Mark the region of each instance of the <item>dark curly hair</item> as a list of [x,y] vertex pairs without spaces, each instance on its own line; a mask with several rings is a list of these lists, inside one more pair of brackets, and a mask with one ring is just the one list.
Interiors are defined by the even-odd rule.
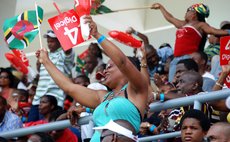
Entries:
[[187,118],[193,118],[199,121],[200,127],[201,125],[202,130],[207,132],[209,130],[210,126],[210,120],[208,118],[202,111],[194,109],[190,109],[192,110],[189,110],[185,113],[181,119],[180,124],[181,127],[183,123],[183,121]]
[[0,70],[0,74],[3,73],[3,72],[8,74],[8,77],[10,81],[9,87],[11,88],[15,88],[15,82],[14,84],[15,79],[14,75],[12,73],[9,68],[1,68]]
[[189,70],[193,70],[197,72],[198,72],[199,69],[197,63],[192,59],[182,59],[184,60],[180,60],[177,64],[177,65],[180,64],[184,64],[185,67]]
[[139,71],[140,71],[140,61],[137,59],[139,58],[127,56],[128,58]]

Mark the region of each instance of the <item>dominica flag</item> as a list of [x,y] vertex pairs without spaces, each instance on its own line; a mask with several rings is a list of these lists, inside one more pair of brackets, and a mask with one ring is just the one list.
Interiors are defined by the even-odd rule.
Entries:
[[[19,15],[6,20],[5,21],[3,25],[3,28],[5,40],[8,45],[10,49],[22,49],[26,48],[35,37],[38,33],[38,26],[42,23],[43,19],[43,10],[41,7],[37,6],[37,12],[39,13],[36,13],[36,10],[28,10]],[[38,18],[37,16],[38,14]]]

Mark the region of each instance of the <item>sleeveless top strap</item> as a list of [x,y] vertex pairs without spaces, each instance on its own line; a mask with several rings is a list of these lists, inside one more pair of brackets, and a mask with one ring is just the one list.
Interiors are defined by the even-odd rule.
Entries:
[[125,94],[125,98],[128,99],[127,89],[125,89],[124,94]]
[[126,89],[128,85],[129,84],[125,84],[120,91],[122,91],[126,90]]
[[[108,92],[104,97],[103,102],[111,95],[115,93],[112,91]],[[120,90],[119,92],[121,92],[125,90],[126,90],[126,89],[128,85],[129,84],[125,84]]]
[[111,91],[107,93],[104,97],[103,102],[111,95],[115,92]]

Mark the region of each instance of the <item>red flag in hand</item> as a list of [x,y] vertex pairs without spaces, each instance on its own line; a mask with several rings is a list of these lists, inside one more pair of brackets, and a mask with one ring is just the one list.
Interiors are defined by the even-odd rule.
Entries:
[[29,61],[24,52],[22,51],[24,50],[14,49],[12,51],[14,54],[15,55],[20,59],[21,59],[21,60],[28,68],[29,64]]
[[91,0],[75,0],[75,5],[76,11],[79,16],[85,15],[89,15],[90,14],[91,6]]
[[22,59],[20,59],[14,55],[10,53],[5,53],[5,56],[7,60],[11,63],[11,65],[19,71],[23,73],[24,74],[28,74],[28,69],[26,65],[20,60]]
[[136,39],[131,35],[130,34],[119,31],[113,30],[115,31],[110,31],[109,34],[110,36],[119,42],[120,42],[127,45],[132,47],[135,48],[140,48],[142,44],[142,43],[141,41]]
[[84,21],[84,17],[85,15],[89,15],[90,14],[91,4],[91,0],[75,0],[75,8],[76,8],[75,10],[77,14],[80,18],[80,22],[81,34],[84,40],[86,40],[90,38],[90,31],[89,24],[85,24]]

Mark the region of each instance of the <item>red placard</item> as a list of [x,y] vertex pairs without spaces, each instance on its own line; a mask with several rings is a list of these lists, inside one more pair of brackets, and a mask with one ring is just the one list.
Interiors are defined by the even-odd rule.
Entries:
[[48,21],[50,25],[57,37],[62,46],[62,47],[65,51],[72,48],[77,45],[85,41],[84,40],[83,38],[82,38],[80,25],[80,21],[79,17],[76,12],[72,9],[70,10],[52,18],[48,19]]
[[220,42],[220,65],[227,65],[230,60],[230,36],[224,36],[226,37],[221,37]]
[[[221,37],[220,42],[220,65],[227,65],[229,63],[230,59],[230,36],[224,36],[226,37]],[[230,73],[226,78],[225,83],[228,88],[230,88]]]
[[228,88],[230,88],[230,73],[226,78],[225,83]]

